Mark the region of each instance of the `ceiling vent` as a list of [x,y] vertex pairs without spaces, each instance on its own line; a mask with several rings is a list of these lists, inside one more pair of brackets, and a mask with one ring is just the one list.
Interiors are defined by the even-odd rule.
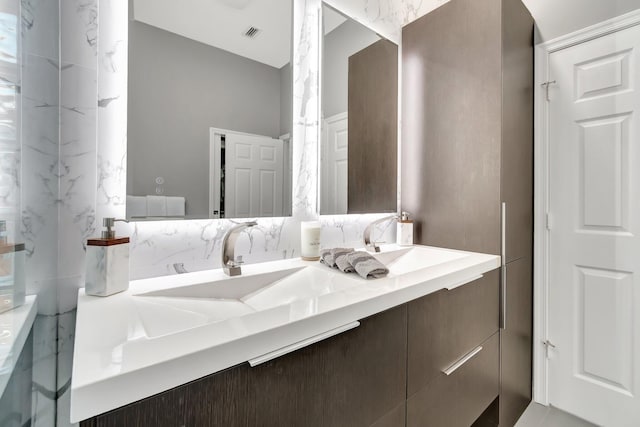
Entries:
[[256,38],[261,32],[261,30],[255,27],[251,26],[244,32],[244,36],[245,36],[252,39]]

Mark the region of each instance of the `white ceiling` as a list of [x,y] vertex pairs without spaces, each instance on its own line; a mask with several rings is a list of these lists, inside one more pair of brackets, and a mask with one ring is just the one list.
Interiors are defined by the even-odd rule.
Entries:
[[[290,62],[291,52],[292,0],[134,0],[133,11],[133,19],[200,42],[249,58],[276,68],[280,68]],[[251,39],[243,35],[251,25],[261,30],[257,37]]]

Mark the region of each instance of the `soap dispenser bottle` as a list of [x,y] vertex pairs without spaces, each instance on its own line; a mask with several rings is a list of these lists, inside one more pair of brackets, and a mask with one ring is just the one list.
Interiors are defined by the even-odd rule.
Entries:
[[113,228],[116,221],[129,222],[125,220],[110,218],[103,218],[103,226],[107,229],[102,232],[101,238],[87,240],[85,294],[104,297],[127,290],[129,285],[129,237],[116,237]]
[[400,218],[397,223],[397,244],[401,246],[409,246],[413,245],[413,220],[409,219],[409,213],[403,211]]

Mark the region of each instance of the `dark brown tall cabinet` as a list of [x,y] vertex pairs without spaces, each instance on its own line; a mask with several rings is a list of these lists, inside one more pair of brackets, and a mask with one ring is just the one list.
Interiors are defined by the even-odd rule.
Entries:
[[415,243],[503,255],[504,265],[501,272],[501,302],[500,357],[501,385],[499,401],[500,426],[512,426],[531,400],[532,357],[533,113],[533,18],[520,0],[453,0],[403,28],[402,39],[403,76],[402,208],[413,213],[416,221]]

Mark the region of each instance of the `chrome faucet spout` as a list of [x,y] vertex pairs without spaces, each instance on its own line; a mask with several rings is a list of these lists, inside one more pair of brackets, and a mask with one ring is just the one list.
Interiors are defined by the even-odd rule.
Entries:
[[256,221],[250,221],[248,222],[240,223],[230,228],[224,236],[222,242],[222,266],[224,273],[230,276],[234,276],[241,275],[241,268],[240,266],[243,262],[239,259],[237,260],[235,256],[235,246],[237,238],[242,230],[258,225]]
[[371,236],[375,226],[381,223],[393,220],[397,221],[400,217],[396,214],[387,216],[374,221],[369,224],[365,229],[363,235],[364,243],[367,250],[376,252],[380,252],[380,249],[376,242],[371,240]]

